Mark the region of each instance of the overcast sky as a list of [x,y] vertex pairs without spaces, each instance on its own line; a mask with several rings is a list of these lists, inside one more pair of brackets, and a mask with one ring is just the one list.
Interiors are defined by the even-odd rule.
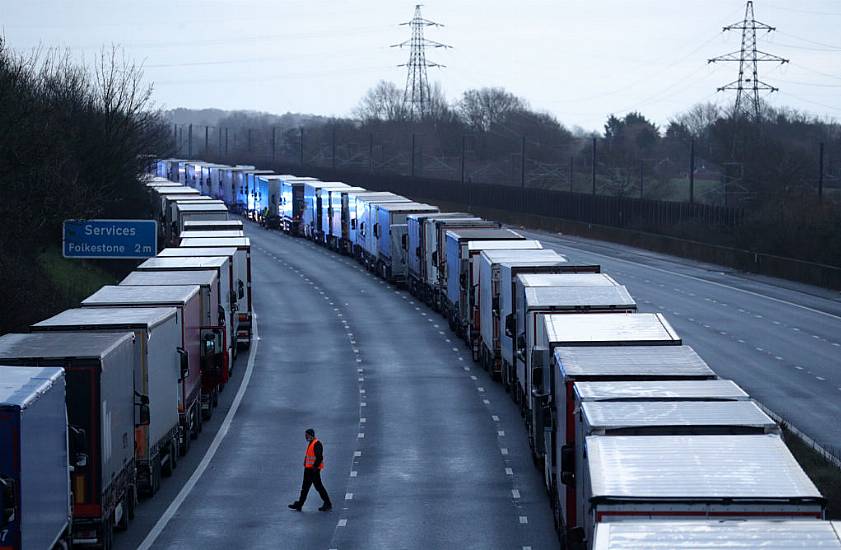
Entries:
[[[90,61],[104,45],[121,44],[128,56],[144,63],[146,77],[154,86],[156,102],[163,107],[249,109],[280,113],[289,111],[329,115],[348,115],[368,88],[381,78],[405,85],[405,69],[395,66],[406,61],[409,51],[388,47],[410,37],[408,28],[397,25],[412,18],[415,3],[390,0],[236,0],[214,1],[184,0],[1,0],[0,27],[10,46],[23,53],[36,46],[65,48]],[[737,79],[737,63],[707,64],[707,58],[740,49],[739,32],[723,33],[721,27],[743,19],[744,0],[446,0],[431,0],[423,6],[423,15],[446,26],[427,29],[427,37],[454,46],[447,50],[430,50],[427,57],[447,67],[429,70],[430,81],[439,81],[450,99],[458,98],[465,89],[499,85],[527,99],[533,108],[553,113],[564,125],[600,130],[608,114],[639,110],[660,124],[695,103],[709,101],[732,102],[733,96],[715,92],[716,87]],[[756,0],[756,19],[778,28],[778,32],[760,37],[760,49],[792,59],[790,65],[763,64],[759,78],[782,89],[770,101],[830,117],[841,117],[841,0]]]

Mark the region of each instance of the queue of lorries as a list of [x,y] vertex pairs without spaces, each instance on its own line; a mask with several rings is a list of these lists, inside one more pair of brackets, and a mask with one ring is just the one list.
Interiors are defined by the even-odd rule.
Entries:
[[780,426],[734,382],[720,378],[659,313],[637,313],[637,304],[627,289],[595,265],[579,265],[512,230],[464,212],[449,212],[390,193],[304,177],[276,174],[250,166],[229,166],[177,159],[159,160],[156,175],[184,185],[183,193],[202,193],[253,220],[353,256],[381,277],[400,285],[444,315],[473,352],[473,358],[503,384],[521,410],[535,464],[541,469],[563,548],[610,550],[652,548],[841,548],[841,525],[825,520],[825,500],[784,444]]
[[167,247],[141,264],[117,285],[104,286],[75,307],[31,326],[29,333],[0,335],[0,550],[93,546],[107,549],[113,545],[114,529],[127,529],[139,498],[154,496],[163,478],[170,475],[214,411],[232,371],[237,353],[250,345],[252,320],[251,250],[249,239],[242,236],[243,221],[218,201],[151,175],[147,183]]

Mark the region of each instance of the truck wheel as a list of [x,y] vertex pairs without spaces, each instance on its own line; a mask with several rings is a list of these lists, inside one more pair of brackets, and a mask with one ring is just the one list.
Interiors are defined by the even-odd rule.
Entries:
[[171,469],[174,470],[177,468],[179,450],[177,441],[172,443],[172,451],[170,463],[171,463]]
[[116,523],[116,528],[121,531],[127,530],[129,525],[128,504],[128,491],[126,493],[121,501],[122,515],[120,521]]
[[170,477],[173,472],[173,467],[174,447],[172,443],[169,443],[167,451],[167,459],[166,464],[161,464],[159,457],[158,463],[160,466],[160,474],[164,477]]
[[155,495],[160,488],[161,476],[161,469],[160,454],[154,459],[154,461],[151,470],[151,476],[150,480],[151,488],[151,495]]
[[113,525],[110,519],[103,522],[102,529],[102,535],[100,543],[100,547],[104,550],[111,550],[113,546]]
[[127,489],[127,515],[129,520],[133,520],[135,516],[136,506],[136,492],[133,485]]
[[185,456],[189,451],[191,443],[190,441],[192,436],[185,431],[182,443],[179,448],[179,453],[180,451],[181,456]]

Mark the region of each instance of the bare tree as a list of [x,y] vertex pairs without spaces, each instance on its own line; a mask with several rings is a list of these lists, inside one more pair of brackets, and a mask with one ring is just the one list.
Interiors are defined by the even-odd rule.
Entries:
[[378,120],[385,121],[404,121],[408,119],[408,113],[403,100],[403,91],[399,89],[397,85],[388,81],[382,80],[371,88],[361,100],[354,112],[356,116],[364,121]]
[[456,109],[465,123],[475,131],[485,132],[490,131],[493,125],[501,123],[510,113],[528,110],[528,103],[523,99],[518,97],[502,88],[489,88],[473,89],[465,91],[462,98],[457,104]]

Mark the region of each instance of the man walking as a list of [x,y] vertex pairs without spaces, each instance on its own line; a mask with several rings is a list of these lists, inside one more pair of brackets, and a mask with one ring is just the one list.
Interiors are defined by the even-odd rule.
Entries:
[[310,428],[306,430],[305,437],[308,442],[304,463],[304,476],[299,500],[287,506],[292,510],[301,511],[307,497],[310,488],[313,484],[323,501],[323,505],[318,510],[324,512],[332,510],[332,505],[329,496],[321,481],[321,471],[324,467],[323,460],[323,448],[322,444],[315,436],[314,430]]

